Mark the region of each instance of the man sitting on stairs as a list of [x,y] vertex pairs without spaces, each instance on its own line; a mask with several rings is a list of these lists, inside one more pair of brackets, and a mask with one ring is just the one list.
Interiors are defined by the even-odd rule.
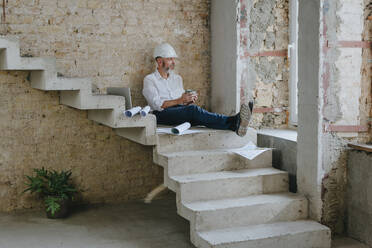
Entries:
[[157,65],[157,69],[152,73],[148,75],[144,78],[144,86],[142,92],[157,119],[157,124],[170,125],[178,125],[188,121],[193,126],[200,125],[215,129],[230,130],[234,131],[240,136],[245,136],[253,108],[253,101],[250,101],[249,104],[242,104],[239,113],[233,116],[228,116],[209,112],[194,104],[197,99],[197,95],[187,92],[184,90],[181,76],[174,73],[176,53],[172,46],[167,43],[163,43],[155,48],[153,56]]

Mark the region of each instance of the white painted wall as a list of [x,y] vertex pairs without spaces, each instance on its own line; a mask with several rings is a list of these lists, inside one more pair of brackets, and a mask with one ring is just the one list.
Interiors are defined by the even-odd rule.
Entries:
[[[339,93],[339,102],[342,114],[342,118],[334,124],[341,125],[360,125],[359,112],[359,102],[361,95],[361,80],[362,52],[362,48],[339,48],[340,55],[335,63],[336,68],[339,74],[338,80],[336,82],[340,90]],[[353,136],[357,136],[357,134],[352,134]]]
[[[360,125],[360,110],[361,84],[362,78],[361,74],[362,60],[362,48],[338,48],[339,55],[335,63],[335,65],[338,75],[335,83],[339,89],[338,99],[341,114],[341,118],[334,123],[337,125]],[[361,41],[364,24],[363,21],[363,0],[346,0],[342,1],[338,1],[338,9],[336,13],[339,22],[336,29],[336,37],[337,41]],[[343,137],[357,137],[359,133],[338,133],[338,136]]]
[[336,14],[339,19],[339,24],[337,27],[337,40],[354,40],[356,41],[361,40],[362,36],[363,28],[364,25],[363,20],[363,9],[364,7],[363,0],[343,0],[338,2],[338,9]]
[[211,103],[212,111],[228,115],[234,114],[239,111],[240,97],[240,83],[237,79],[238,47],[238,41],[237,37],[238,33],[237,14],[239,1],[235,0],[212,0],[211,5],[211,49],[212,57],[211,68],[212,90]]

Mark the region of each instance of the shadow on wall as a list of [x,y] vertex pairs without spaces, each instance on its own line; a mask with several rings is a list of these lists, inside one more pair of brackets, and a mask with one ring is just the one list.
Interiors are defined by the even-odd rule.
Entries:
[[[272,160],[273,167],[284,171],[288,172],[289,176],[289,190],[294,193],[298,192],[297,191],[297,183],[296,179],[297,165],[297,141],[291,139],[287,139],[282,137],[274,136],[270,133],[263,131],[265,132],[259,132],[257,138],[257,146],[262,147],[274,148],[273,153]],[[296,132],[294,131],[288,131],[291,132]],[[281,131],[277,130],[279,132]],[[283,130],[285,132],[287,131]]]
[[345,221],[346,231],[349,236],[369,245],[372,246],[372,187],[372,153],[368,152],[352,150],[348,155],[347,173],[346,208],[346,219]]

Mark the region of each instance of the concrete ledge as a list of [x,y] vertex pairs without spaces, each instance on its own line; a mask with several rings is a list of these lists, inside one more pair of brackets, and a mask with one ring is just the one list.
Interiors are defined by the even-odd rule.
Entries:
[[295,142],[297,142],[297,132],[296,130],[282,129],[262,129],[258,131],[258,134],[263,135],[270,136],[287,140]]
[[349,142],[348,147],[350,147],[357,150],[361,151],[372,152],[372,145],[362,144],[356,144],[350,143]]

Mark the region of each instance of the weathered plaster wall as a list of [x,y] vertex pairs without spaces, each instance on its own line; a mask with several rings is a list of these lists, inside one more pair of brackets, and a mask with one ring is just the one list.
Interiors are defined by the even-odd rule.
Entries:
[[372,60],[371,62],[372,54],[372,48],[371,50],[372,42],[372,20],[368,20],[368,16],[372,16],[372,6],[370,0],[364,0],[364,27],[362,35],[362,40],[370,42],[370,48],[366,48],[362,49],[362,82],[361,84],[362,90],[360,102],[360,111],[361,115],[360,118],[361,124],[369,127],[369,132],[365,133],[359,133],[359,139],[363,142],[367,142],[372,143]]
[[289,33],[288,34],[289,25],[288,12],[289,4],[289,0],[277,0],[273,1],[263,0],[247,1],[249,0],[240,0],[240,13],[239,17],[240,27],[239,63],[241,91],[241,99],[243,102],[253,98],[255,99],[256,112],[253,117],[252,125],[257,128],[266,127],[279,128],[288,126],[287,110],[289,104],[288,95],[288,84],[289,70],[286,50],[288,45]]
[[[362,87],[362,53],[363,49],[360,45],[363,37],[364,21],[364,0],[354,0],[352,1],[325,1],[325,7],[326,15],[324,25],[326,43],[323,51],[326,58],[325,64],[326,68],[325,74],[327,77],[324,87],[324,118],[328,125],[353,126],[366,125],[366,123],[361,123],[361,116],[366,114],[361,112],[360,109],[364,102],[361,97]],[[347,138],[357,137],[359,133],[345,132],[339,132],[337,136]]]
[[348,142],[366,142],[371,138],[368,132],[368,118],[370,106],[370,97],[364,90],[370,91],[370,78],[366,80],[366,75],[371,73],[365,71],[367,67],[365,61],[365,53],[369,53],[368,43],[363,36],[366,21],[364,11],[367,2],[362,0],[342,1],[332,1],[324,0],[322,10],[323,15],[322,24],[322,49],[321,54],[322,58],[320,92],[321,119],[322,123],[321,140],[321,164],[323,172],[322,179],[322,222],[330,226],[335,233],[342,233],[344,229],[344,223],[346,180],[347,151],[346,146]]
[[363,67],[362,60],[362,53],[368,43],[362,39],[364,24],[363,12],[365,3],[361,0],[344,1],[316,0],[300,0],[299,33],[299,101],[298,152],[297,184],[299,188],[299,192],[305,194],[310,200],[310,216],[329,226],[334,233],[342,233],[344,229],[345,196],[346,186],[347,143],[362,141],[369,136],[362,119],[367,113],[362,111],[367,98],[361,94],[365,83],[362,76]]
[[[151,58],[153,47],[157,44],[164,41],[170,42],[177,50],[179,57],[178,71],[183,76],[185,88],[192,88],[199,92],[201,105],[208,107],[210,86],[209,79],[210,58],[209,45],[209,0],[180,1],[144,0],[140,1],[122,0],[99,1],[93,0],[70,1],[66,0],[31,0],[27,1],[9,1],[6,7],[6,24],[2,24],[2,34],[19,36],[23,56],[53,56],[57,58],[57,66],[62,74],[69,77],[91,77],[103,93],[106,86],[123,86],[132,87],[135,104],[145,104],[141,93],[143,77],[154,69],[154,64]],[[24,189],[24,175],[30,174],[33,168],[43,166],[56,169],[72,169],[74,181],[80,189],[84,190],[78,198],[79,202],[99,203],[110,202],[121,202],[142,197],[158,184],[162,182],[162,170],[152,163],[152,147],[145,147],[116,136],[111,129],[89,121],[86,112],[59,105],[58,92],[43,92],[30,88],[27,78],[27,72],[0,72],[0,101],[1,105],[0,132],[0,211],[40,207],[40,202],[26,194],[20,194]]]

